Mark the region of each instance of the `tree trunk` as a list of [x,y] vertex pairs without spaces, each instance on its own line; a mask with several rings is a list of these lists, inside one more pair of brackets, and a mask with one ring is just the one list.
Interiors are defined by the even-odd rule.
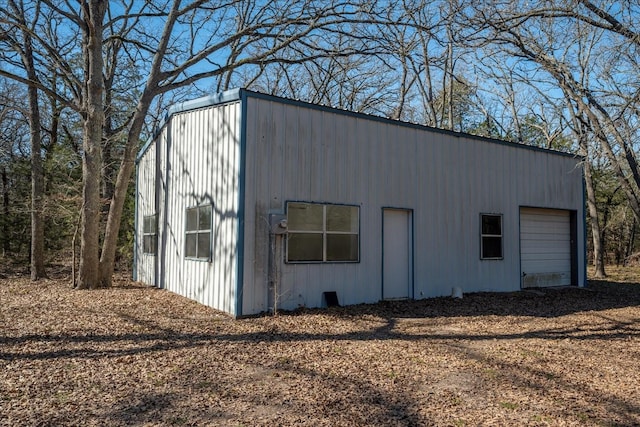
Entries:
[[[129,160],[125,158],[122,163],[117,178],[113,197],[111,201],[106,225],[105,234],[100,262],[100,282],[103,287],[110,287],[112,283],[112,278],[115,268],[115,258],[119,233],[124,205],[131,176],[134,168],[135,152],[134,152],[133,159]],[[129,157],[126,153],[124,157]]]
[[[577,109],[567,96],[565,100],[573,125],[573,131],[578,140],[579,146],[579,155],[584,157],[583,166],[584,180],[586,192],[587,213],[590,219],[592,233],[594,256],[595,278],[602,278],[606,277],[605,266],[605,244],[604,225],[600,228],[600,222],[591,165],[589,157],[589,144],[586,131],[587,121],[584,116],[579,116]],[[606,212],[604,221],[606,226]]]
[[[105,114],[103,131],[104,133],[104,142],[102,154],[103,167],[102,170],[102,198],[105,200],[111,200],[114,193],[114,184],[113,179],[115,167],[115,160],[112,152],[116,133],[113,129],[113,122],[112,113]],[[112,94],[113,78],[105,80],[105,108],[107,112],[113,111],[113,99]],[[109,205],[105,203],[102,207],[102,212],[106,215],[109,210]]]
[[31,193],[32,197],[31,204],[31,280],[36,281],[46,276],[44,262],[44,225],[43,210],[44,188],[44,177],[41,153],[41,146],[40,119],[37,95],[37,89],[33,87],[29,87],[30,120],[31,122],[31,171],[32,189]]
[[104,106],[103,102],[104,84],[102,76],[103,66],[102,50],[103,42],[103,22],[108,2],[97,0],[90,0],[82,4],[84,17],[86,25],[84,34],[86,55],[85,70],[86,78],[83,136],[83,205],[81,227],[80,261],[77,287],[81,289],[93,289],[100,286],[99,275],[100,187],[101,170],[102,166],[101,149],[104,119]]
[[161,74],[162,64],[171,37],[172,31],[178,16],[179,2],[174,2],[168,14],[162,34],[153,59],[149,77],[144,90],[139,100],[128,132],[124,155],[117,175],[113,197],[110,204],[101,256],[99,264],[99,278],[102,286],[109,287],[112,283],[112,278],[115,268],[115,258],[118,236],[121,224],[121,219],[128,186],[135,166],[135,157],[138,147],[139,139],[147,112],[154,97],[158,92],[159,75]]
[[1,223],[2,227],[2,251],[4,257],[10,252],[9,225],[9,195],[8,178],[6,170],[6,167],[2,167],[1,176],[3,188],[3,215]]
[[599,221],[595,195],[595,191],[592,178],[591,167],[589,161],[585,157],[584,168],[584,177],[587,196],[586,198],[592,233],[594,254],[595,278],[602,278],[606,277],[604,259],[603,234],[601,231]]
[[607,245],[607,236],[608,238],[607,230],[609,227],[609,218],[611,203],[614,195],[620,187],[618,187],[613,193],[608,195],[606,202],[603,204],[604,206],[602,217],[602,222],[600,228],[601,233],[600,235],[600,239],[603,255],[606,251]]
[[[44,227],[43,210],[44,188],[44,176],[41,150],[41,125],[38,95],[38,89],[32,85],[28,85],[28,92],[31,160],[31,247],[30,251],[31,265],[31,280],[36,281],[42,278],[46,277],[44,263]],[[30,34],[25,30],[23,34],[24,49],[22,57],[28,79],[32,81],[38,81],[34,63],[32,41]]]
[[107,287],[111,286],[112,282],[112,278],[115,268],[115,258],[118,238],[121,222],[123,210],[129,184],[134,170],[135,162],[135,158],[138,146],[139,136],[141,132],[143,123],[152,97],[147,95],[143,95],[140,100],[128,134],[127,142],[124,155],[117,176],[112,200],[111,200],[100,261],[100,279],[102,286]]
[[637,220],[632,214],[631,221],[632,221],[631,228],[629,234],[628,244],[626,249],[625,260],[624,265],[627,266],[633,253],[636,231]]

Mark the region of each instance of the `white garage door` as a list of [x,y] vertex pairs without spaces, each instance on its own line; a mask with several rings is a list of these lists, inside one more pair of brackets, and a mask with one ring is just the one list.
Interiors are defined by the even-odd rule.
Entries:
[[520,212],[520,223],[522,287],[531,287],[562,286],[571,284],[571,248],[570,215],[568,211],[544,209],[522,208]]

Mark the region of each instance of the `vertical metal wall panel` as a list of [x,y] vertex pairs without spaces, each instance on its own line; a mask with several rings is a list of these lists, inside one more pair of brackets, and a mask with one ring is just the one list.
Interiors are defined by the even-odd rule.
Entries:
[[[268,310],[268,228],[256,225],[268,220],[268,213],[284,213],[287,200],[356,205],[360,207],[360,263],[288,264],[279,259],[279,308],[294,309],[301,305],[321,306],[323,291],[337,291],[341,304],[377,302],[381,297],[382,207],[413,209],[414,293],[415,298],[449,295],[454,285],[466,291],[510,291],[519,289],[519,210],[521,206],[576,210],[579,223],[583,221],[581,173],[576,159],[554,153],[437,131],[279,100],[247,96],[247,183],[246,202],[255,212],[247,212],[248,229],[257,234],[245,238],[244,314]],[[480,260],[480,213],[497,213],[503,215],[503,260]],[[584,237],[580,235],[579,249],[584,247]]]
[[[158,268],[161,282],[143,281],[169,290],[212,307],[234,314],[235,304],[238,223],[240,126],[240,102],[234,102],[176,114],[171,116],[155,141],[155,150],[149,149],[139,161],[140,181],[144,183],[138,193],[139,203],[139,219],[145,214],[147,193],[157,192],[154,201],[158,207],[159,237]],[[213,208],[211,261],[185,259],[185,208],[209,203]],[[158,180],[147,179],[149,164],[152,152],[158,152]],[[143,273],[144,264],[139,266],[138,273]]]
[[137,274],[137,280],[144,283],[152,285],[156,285],[156,256],[144,253],[143,246],[144,217],[156,214],[156,196],[155,192],[156,170],[156,147],[154,146],[147,150],[138,163],[137,184],[137,198],[138,208],[136,213],[138,226],[136,244],[135,249],[137,262],[135,267]]

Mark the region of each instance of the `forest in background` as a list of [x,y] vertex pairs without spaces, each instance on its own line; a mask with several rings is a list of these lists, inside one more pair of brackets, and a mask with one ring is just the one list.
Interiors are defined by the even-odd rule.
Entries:
[[631,1],[543,0],[538,2],[518,1],[407,0],[396,2],[360,0],[183,0],[56,1],[2,0],[0,4],[0,265],[29,272],[33,281],[46,276],[47,271],[74,264],[74,285],[81,288],[109,287],[114,268],[132,268],[134,157],[172,103],[236,87],[240,87],[354,111],[572,153],[584,157],[590,262],[596,265],[595,276],[605,275],[605,263],[637,263],[640,210],[640,172],[637,160],[640,104],[640,5]]

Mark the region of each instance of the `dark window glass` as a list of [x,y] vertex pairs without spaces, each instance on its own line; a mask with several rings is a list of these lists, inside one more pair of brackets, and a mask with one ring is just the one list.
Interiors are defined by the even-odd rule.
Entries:
[[482,242],[483,258],[502,258],[502,237],[483,237]]
[[288,228],[293,231],[323,231],[323,205],[304,203],[290,203],[288,206]]
[[497,215],[482,215],[482,235],[502,235],[501,226],[501,216]]
[[323,261],[323,234],[305,233],[290,233],[287,240],[288,260],[291,261],[298,261],[319,262]]
[[186,257],[196,257],[197,253],[197,234],[187,234],[186,237]]
[[203,206],[199,208],[198,230],[209,230],[211,227],[211,206]]
[[209,231],[204,233],[197,233],[197,258],[208,258],[210,253],[210,235]]
[[503,259],[502,246],[502,215],[491,215],[483,214],[481,217],[481,259]]
[[327,205],[327,231],[348,232],[358,233],[358,207],[347,206]]
[[327,249],[327,253],[326,255],[327,261],[358,261],[358,235],[346,234],[328,234],[326,239]]
[[292,262],[357,262],[359,258],[359,210],[358,206],[329,205],[310,203],[290,202],[287,207],[288,238],[287,249],[287,261]]

